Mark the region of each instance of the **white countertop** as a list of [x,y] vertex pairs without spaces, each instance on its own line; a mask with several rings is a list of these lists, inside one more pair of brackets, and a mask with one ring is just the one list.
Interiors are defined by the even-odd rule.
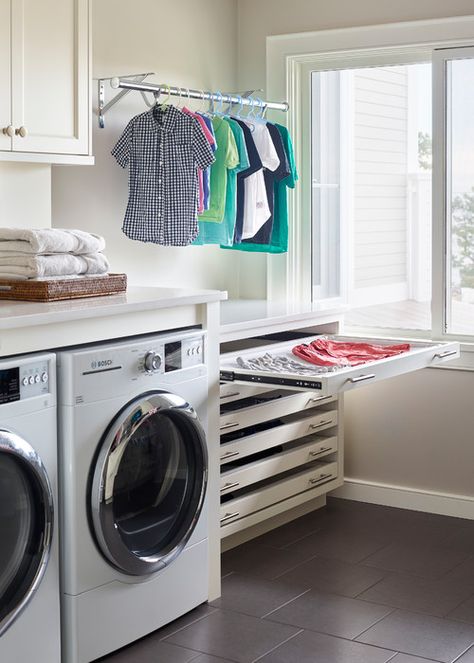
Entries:
[[270,302],[266,300],[256,300],[242,299],[240,300],[228,300],[221,303],[221,312],[220,335],[221,342],[230,341],[261,334],[284,331],[312,325],[321,325],[339,322],[346,308],[343,307],[325,310],[313,305],[288,302]]
[[44,303],[0,300],[0,330],[64,322],[92,318],[113,316],[119,314],[162,309],[183,306],[209,303],[226,299],[226,292],[215,290],[193,290],[177,288],[130,286],[125,293],[121,294]]

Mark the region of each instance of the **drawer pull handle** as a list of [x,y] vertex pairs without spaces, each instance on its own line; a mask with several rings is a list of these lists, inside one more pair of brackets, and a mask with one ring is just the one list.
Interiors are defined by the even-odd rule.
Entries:
[[314,450],[310,451],[309,454],[310,456],[314,457],[319,455],[324,452],[329,451],[333,448],[329,446],[328,447],[324,447],[319,449],[318,451]]
[[241,453],[238,451],[229,451],[225,453],[220,457],[221,462],[222,461],[227,460],[227,459],[238,456]]
[[356,383],[372,379],[376,377],[375,374],[369,374],[365,375],[362,375],[357,377],[351,378],[349,380],[352,384]]
[[220,428],[220,430],[224,430],[235,427],[239,425],[238,422],[230,422],[223,424]]
[[230,392],[232,393],[223,394],[225,395],[220,395],[220,399],[222,399],[239,396],[240,394],[240,392]]
[[305,406],[306,408],[309,404],[313,403],[316,403],[322,400],[324,400],[325,397],[311,397],[313,398],[309,398]]
[[232,483],[227,483],[222,486],[220,490],[221,493],[225,491],[239,486],[241,484],[238,482],[230,482]]
[[325,479],[332,477],[332,474],[330,473],[326,473],[328,474],[323,474],[318,477],[316,477],[309,479],[309,483],[313,485],[317,484],[324,480]]
[[309,426],[309,430],[313,430],[325,425],[332,423],[332,419],[328,419],[330,420],[324,420],[318,423],[310,424]]
[[434,359],[443,359],[452,356],[457,355],[457,350],[446,350],[446,351],[434,354]]
[[220,519],[220,523],[223,524],[229,520],[239,516],[239,512],[235,512],[231,513],[227,513]]

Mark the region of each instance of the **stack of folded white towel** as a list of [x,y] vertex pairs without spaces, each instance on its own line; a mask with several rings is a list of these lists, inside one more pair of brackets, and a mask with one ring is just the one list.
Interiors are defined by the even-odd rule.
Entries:
[[109,264],[105,256],[102,252],[105,247],[105,241],[101,236],[74,229],[30,229],[0,228],[0,279],[34,279],[106,275],[109,269]]

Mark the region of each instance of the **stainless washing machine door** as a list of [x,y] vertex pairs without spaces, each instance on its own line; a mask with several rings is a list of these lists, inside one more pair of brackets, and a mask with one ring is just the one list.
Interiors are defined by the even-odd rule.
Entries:
[[108,561],[125,574],[140,576],[153,573],[170,563],[182,550],[195,527],[203,505],[207,481],[207,458],[205,433],[193,408],[182,398],[167,392],[153,391],[142,395],[129,403],[111,422],[101,442],[91,473],[90,506],[92,525],[98,546]]
[[51,546],[53,530],[54,506],[53,496],[46,470],[41,460],[33,448],[17,434],[0,428],[0,636],[7,630],[28,604],[39,585],[47,567]]

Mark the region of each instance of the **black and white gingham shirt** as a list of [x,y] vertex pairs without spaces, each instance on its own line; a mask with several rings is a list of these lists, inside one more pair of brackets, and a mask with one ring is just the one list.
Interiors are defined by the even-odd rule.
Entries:
[[167,245],[180,246],[191,244],[198,233],[197,217],[199,189],[197,168],[206,169],[214,160],[213,153],[198,121],[170,105],[164,111],[158,106],[133,118],[128,124],[111,153],[123,168],[129,166],[129,198],[122,230],[131,239]]

